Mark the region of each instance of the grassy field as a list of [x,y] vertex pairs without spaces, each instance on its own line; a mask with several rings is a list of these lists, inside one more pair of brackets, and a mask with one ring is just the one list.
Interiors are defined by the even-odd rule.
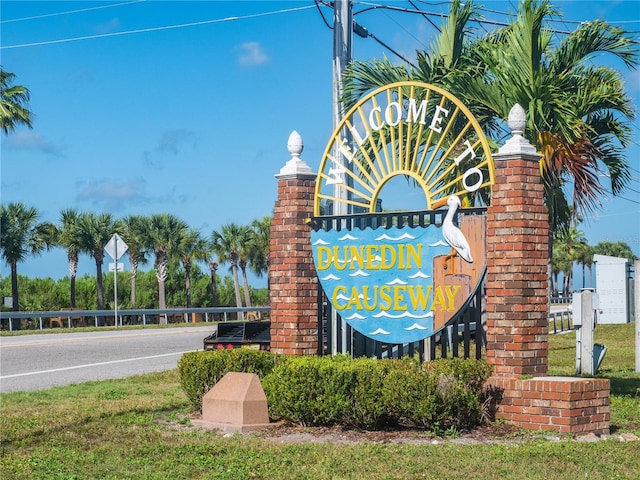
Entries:
[[[248,478],[287,479],[431,478],[438,479],[568,479],[587,478],[610,479],[640,479],[640,442],[623,442],[611,439],[590,443],[576,441],[568,436],[554,442],[541,435],[510,435],[496,444],[462,445],[450,440],[439,444],[343,443],[284,443],[255,436],[229,436],[188,428],[188,406],[175,370],[124,379],[87,383],[41,391],[4,394],[0,396],[1,479],[240,479]],[[612,433],[640,433],[640,375],[634,373],[634,325],[600,325],[596,330],[596,341],[609,347],[599,375],[611,379]],[[550,337],[550,373],[554,375],[574,374],[575,337],[571,333]]]

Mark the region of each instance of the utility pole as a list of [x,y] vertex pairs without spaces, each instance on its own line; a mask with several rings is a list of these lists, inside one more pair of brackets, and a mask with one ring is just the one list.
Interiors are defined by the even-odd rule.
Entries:
[[640,260],[636,260],[634,264],[635,268],[634,267],[635,272],[633,276],[634,306],[634,314],[636,325],[636,372],[640,372]]
[[[335,0],[334,4],[333,87],[333,108],[334,120],[333,131],[336,131],[340,122],[344,116],[345,110],[341,100],[343,91],[343,75],[352,57],[352,42],[353,20],[351,0]],[[344,201],[349,198],[350,194],[345,186],[353,182],[345,173],[340,173],[339,177],[343,182],[334,185],[332,215],[349,215],[349,205]],[[341,324],[341,352],[337,352],[337,329],[332,327],[332,355],[339,353],[347,353],[347,325],[343,318]],[[339,164],[335,166],[345,171],[348,167],[342,153],[338,147],[338,142],[335,143],[334,157]],[[338,324],[337,311],[332,308],[330,322],[334,325]],[[341,133],[341,137],[347,140],[349,145],[351,142],[350,135],[346,128]]]
[[[333,131],[336,130],[345,113],[341,99],[343,92],[343,75],[352,57],[353,17],[351,0],[334,0],[334,26],[333,63],[333,112],[334,116]],[[350,178],[344,174],[340,174],[345,183],[334,185],[334,197],[344,200],[348,199],[348,192],[343,186],[350,184]],[[333,210],[333,215],[348,215],[348,204],[343,201],[338,202],[334,201]],[[336,146],[334,157],[344,169],[348,168],[343,155]],[[344,131],[341,136],[351,143],[348,131]]]

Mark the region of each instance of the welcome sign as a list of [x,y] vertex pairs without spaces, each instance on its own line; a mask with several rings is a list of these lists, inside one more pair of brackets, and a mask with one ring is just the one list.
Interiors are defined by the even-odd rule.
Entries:
[[373,215],[379,205],[383,188],[393,178],[402,175],[423,191],[426,211],[446,206],[438,222],[427,222],[425,226],[385,225],[345,229],[337,217],[333,220],[335,228],[316,229],[311,234],[314,260],[320,282],[332,306],[354,329],[371,338],[387,343],[414,342],[430,336],[444,325],[466,301],[479,284],[484,268],[484,222],[480,216],[469,222],[456,222],[457,212],[464,208],[486,206],[494,173],[489,147],[480,127],[467,108],[457,99],[438,87],[417,82],[401,82],[377,89],[363,98],[347,113],[330,140],[324,153],[316,184],[314,211],[316,217],[346,215],[364,211]]

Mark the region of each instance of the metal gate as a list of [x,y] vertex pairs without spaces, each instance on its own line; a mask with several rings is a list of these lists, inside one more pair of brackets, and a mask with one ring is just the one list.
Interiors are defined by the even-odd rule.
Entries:
[[[480,359],[482,355],[482,348],[486,343],[484,324],[485,313],[484,298],[484,277],[465,305],[446,324],[442,329],[426,339],[417,342],[401,344],[382,343],[369,338],[349,326],[332,307],[318,281],[318,355],[350,354],[352,357],[397,358],[408,355],[413,356],[417,354],[422,362],[439,358],[459,357]],[[431,225],[441,226],[445,212],[435,211],[418,211],[414,212],[365,214],[358,215],[313,217],[310,225],[316,230],[346,230],[395,226],[424,227]],[[456,215],[483,215],[487,210],[483,208],[474,208],[460,212]]]

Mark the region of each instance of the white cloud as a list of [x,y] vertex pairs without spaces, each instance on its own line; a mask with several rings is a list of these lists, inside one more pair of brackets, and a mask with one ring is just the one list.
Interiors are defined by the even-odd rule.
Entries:
[[25,130],[14,132],[7,136],[2,145],[6,148],[16,150],[25,150],[38,152],[59,157],[63,155],[63,148],[60,146],[47,139],[39,132],[31,130]]
[[78,191],[75,200],[80,203],[88,204],[103,211],[118,212],[122,215],[130,211],[135,211],[139,212],[141,207],[151,205],[158,209],[162,205],[170,205],[183,204],[188,200],[186,195],[179,193],[174,185],[168,189],[155,183],[152,189],[160,194],[151,194],[147,191],[148,184],[145,178],[138,177],[132,179],[120,181],[109,178],[97,179],[77,182]]
[[239,48],[242,52],[238,59],[240,65],[249,67],[254,66],[261,65],[268,62],[269,58],[262,47],[258,42],[246,42],[239,46]]
[[101,24],[96,25],[95,30],[98,34],[104,34],[111,33],[116,31],[120,28],[121,24],[119,18],[115,17],[110,20]]
[[640,92],[640,70],[632,70],[626,74],[626,85],[627,89],[630,93],[633,92]]
[[88,202],[93,205],[105,207],[109,210],[120,209],[125,205],[136,204],[146,204],[149,200],[146,194],[146,183],[144,179],[139,178],[123,182],[119,182],[109,179],[102,179],[83,182],[80,190],[76,196],[76,200],[82,202]]
[[155,146],[151,149],[143,152],[143,157],[146,163],[151,166],[162,167],[168,156],[177,156],[187,151],[192,151],[197,150],[198,143],[198,139],[195,132],[183,129],[167,130],[161,134]]

